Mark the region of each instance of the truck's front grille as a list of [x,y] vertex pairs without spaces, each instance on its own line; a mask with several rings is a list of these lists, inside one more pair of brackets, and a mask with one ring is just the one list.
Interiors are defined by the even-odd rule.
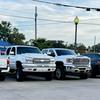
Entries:
[[35,58],[34,60],[33,58],[33,63],[36,64],[49,64],[50,63],[50,59],[44,58]]
[[89,59],[81,58],[76,58],[78,59],[73,59],[73,64],[76,65],[81,65],[82,66],[83,65],[84,66],[89,64]]

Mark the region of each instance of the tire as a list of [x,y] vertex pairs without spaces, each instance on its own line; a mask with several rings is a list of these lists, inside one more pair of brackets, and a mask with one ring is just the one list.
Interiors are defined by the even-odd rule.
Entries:
[[4,81],[5,80],[5,76],[4,75],[0,75],[0,81]]
[[47,73],[45,77],[45,78],[47,81],[51,81],[53,78],[53,74],[51,73]]
[[80,77],[80,79],[87,79],[88,78],[88,74],[81,74]]
[[23,72],[21,68],[17,68],[16,73],[16,79],[19,83],[20,82],[24,80],[24,77]]
[[56,68],[55,74],[55,78],[58,80],[62,80],[65,79],[65,73],[63,69],[64,68],[57,67],[59,68]]

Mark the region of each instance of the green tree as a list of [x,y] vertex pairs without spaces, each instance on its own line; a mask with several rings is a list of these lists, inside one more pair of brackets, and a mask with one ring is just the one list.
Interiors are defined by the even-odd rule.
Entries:
[[38,39],[33,41],[33,44],[41,49],[45,48],[47,46],[46,41],[46,39],[42,38],[38,38]]
[[[80,42],[77,46],[77,52],[75,53],[85,53],[86,49],[85,45],[81,43]],[[67,48],[70,49],[74,50],[74,44],[69,44]]]
[[11,23],[6,21],[2,21],[0,24],[0,40],[8,41],[9,42],[13,44],[24,44],[23,40],[24,41],[25,40],[25,36],[21,33],[18,32],[20,31],[16,28],[12,28],[12,27]]
[[86,48],[84,44],[80,43],[79,45],[78,43],[77,49],[79,53],[85,53],[86,52]]
[[74,44],[70,44],[66,47],[69,49],[75,50],[74,49]]
[[64,45],[64,41],[58,40],[59,41],[55,40],[48,40],[47,43],[51,44],[51,47],[56,48],[65,48],[67,46]]
[[32,39],[26,42],[26,44],[28,44],[36,46],[40,48],[40,49],[49,48],[65,48],[65,44],[64,46],[63,41],[59,41],[53,40],[55,41],[49,40],[47,40],[43,38],[39,38],[36,40]]
[[[92,53],[93,52],[97,52],[100,53],[100,43],[96,44],[94,47],[94,44],[91,48]],[[95,49],[95,50],[94,51],[94,49]]]
[[20,31],[16,28],[13,28],[12,33],[9,35],[8,40],[10,43],[17,44],[17,45],[20,44],[24,44],[23,40],[25,40],[25,36],[21,33],[18,32]]
[[8,37],[11,31],[11,26],[10,22],[2,21],[0,25],[0,39],[4,40],[8,40]]

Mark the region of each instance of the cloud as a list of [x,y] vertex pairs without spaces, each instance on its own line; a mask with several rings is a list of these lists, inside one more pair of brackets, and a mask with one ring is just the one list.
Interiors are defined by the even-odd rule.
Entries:
[[[100,38],[99,40],[100,35],[99,34],[100,30],[99,25],[81,24],[82,23],[93,23],[100,24],[99,16],[100,16],[99,12],[93,10],[89,12],[88,12],[84,9],[80,9],[70,8],[60,7],[46,4],[33,2],[32,0],[6,0],[6,2],[3,1],[5,0],[0,0],[0,13],[5,14],[16,15],[21,16],[25,16],[29,17],[34,18],[34,13],[35,13],[34,9],[36,5],[38,9],[38,18],[54,20],[70,21],[73,23],[58,23],[47,21],[38,20],[38,37],[47,38],[45,39],[51,40],[49,39],[56,40],[54,39],[61,40],[62,40],[69,43],[74,43],[74,39],[75,33],[74,34],[75,27],[73,21],[76,15],[77,16],[78,16],[80,20],[80,22],[78,26],[78,43],[82,43],[88,46],[91,45],[93,45],[93,37],[96,36],[98,37],[97,42],[98,43],[100,42]],[[7,16],[0,15],[1,20],[5,20],[10,21],[13,25],[14,26],[19,28],[21,32],[25,34],[27,40],[34,38],[34,20],[18,18]],[[55,2],[72,5],[95,7],[99,7],[100,3],[100,1],[98,0],[74,0],[76,1],[70,0],[55,0]],[[52,2],[54,1],[50,0],[48,1]],[[86,41],[87,39],[88,41],[88,42]],[[47,0],[43,0],[45,1]]]

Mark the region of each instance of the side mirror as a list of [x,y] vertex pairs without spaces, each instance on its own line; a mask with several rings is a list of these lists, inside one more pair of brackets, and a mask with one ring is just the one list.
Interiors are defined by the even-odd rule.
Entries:
[[55,57],[55,54],[50,52],[47,52],[47,55],[54,57]]
[[80,53],[79,53],[76,55],[80,56]]
[[14,55],[16,54],[12,51],[11,50],[10,55]]
[[47,55],[51,55],[51,52],[47,52]]

